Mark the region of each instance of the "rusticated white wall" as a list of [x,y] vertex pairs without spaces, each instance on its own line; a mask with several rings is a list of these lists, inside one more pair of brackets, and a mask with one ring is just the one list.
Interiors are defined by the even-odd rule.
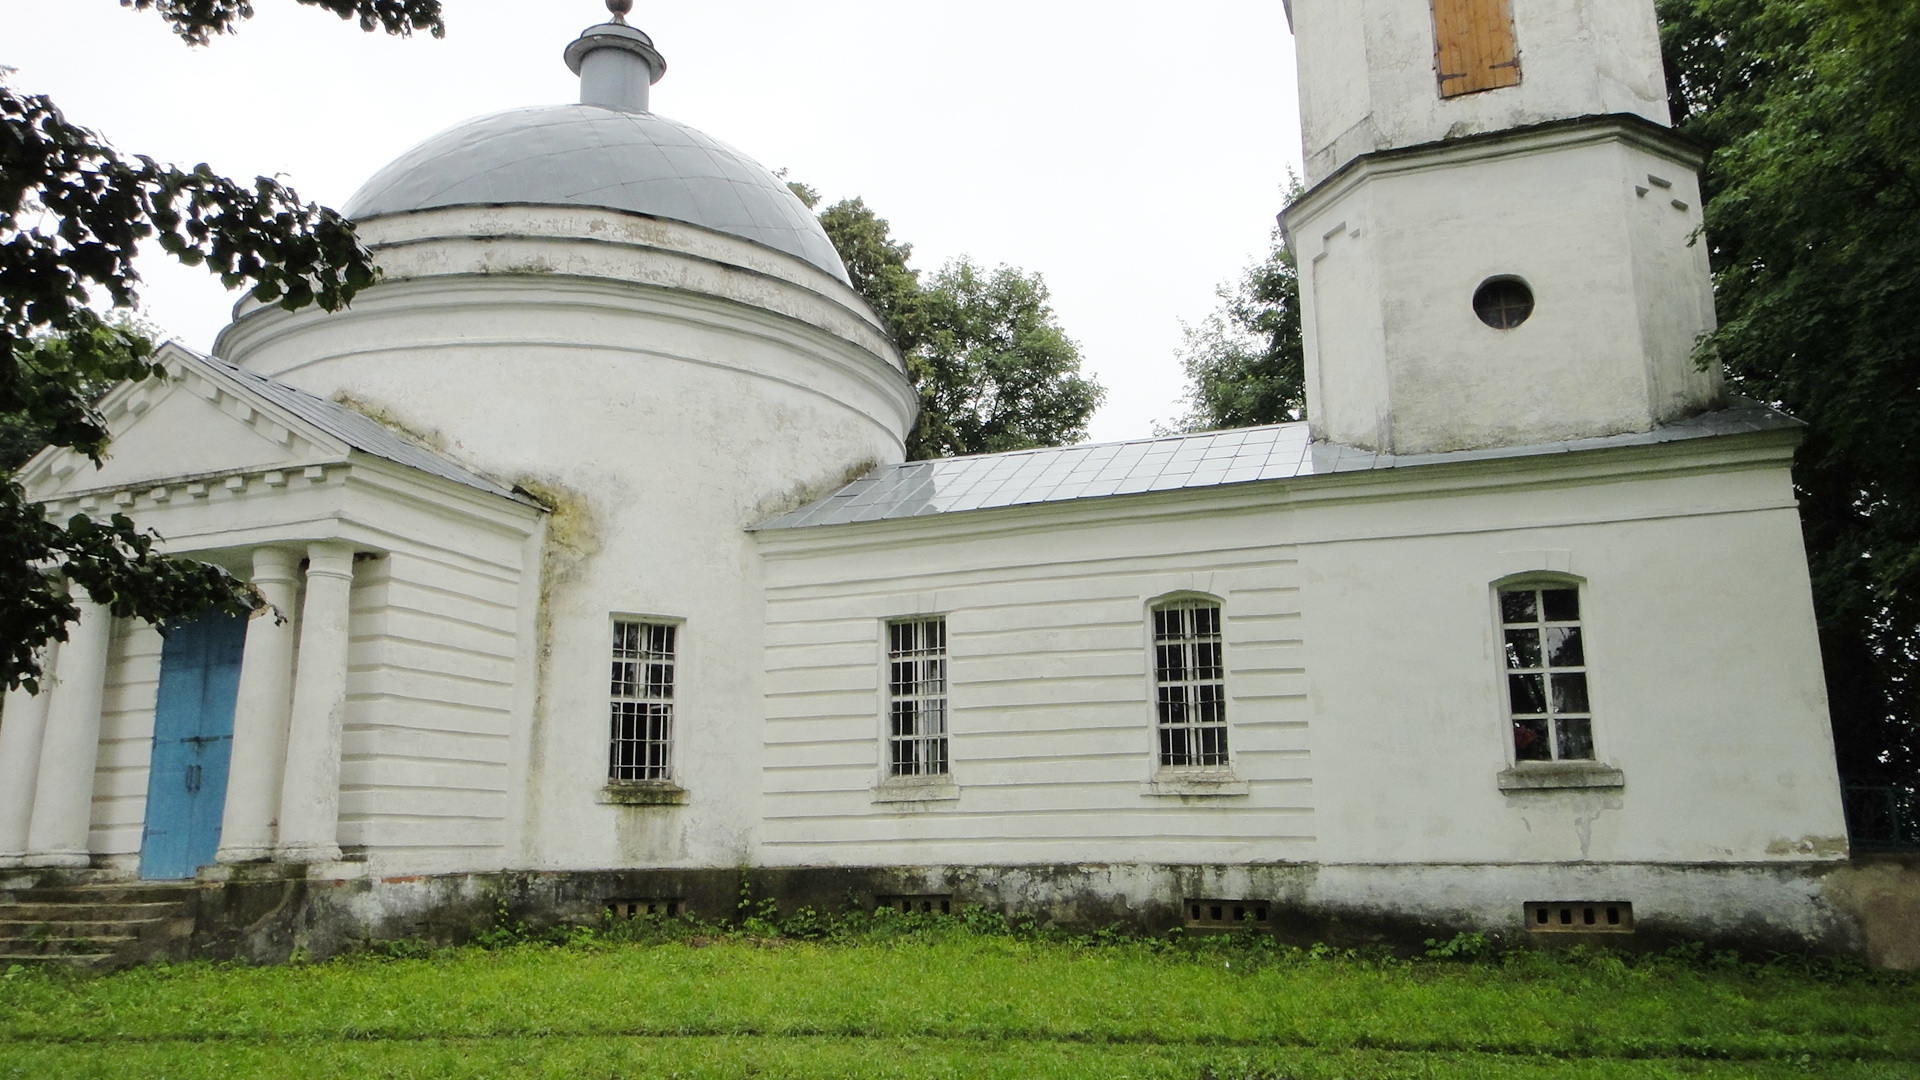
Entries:
[[[946,865],[1117,862],[1325,864],[1823,862],[1845,854],[1844,831],[1804,560],[1781,438],[1769,436],[1595,454],[1472,463],[884,523],[761,533],[769,578],[764,861],[771,865]],[[1626,788],[1504,794],[1496,779],[1512,765],[1493,589],[1508,574],[1552,570],[1583,578],[1600,757],[1626,772]],[[1191,589],[1224,601],[1231,736],[1245,796],[1172,798],[1145,793],[1153,755],[1146,607],[1152,597]],[[882,751],[881,625],[890,617],[943,612],[950,627],[953,802],[875,803]]]

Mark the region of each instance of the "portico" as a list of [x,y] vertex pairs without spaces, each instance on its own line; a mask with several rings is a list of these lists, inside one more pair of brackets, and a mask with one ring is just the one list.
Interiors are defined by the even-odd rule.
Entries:
[[[0,738],[0,868],[140,867],[143,877],[177,877],[211,865],[273,861],[324,866],[342,860],[342,777],[350,716],[353,648],[374,637],[368,591],[392,587],[386,560],[417,550],[424,520],[483,512],[516,551],[538,532],[541,512],[531,500],[441,459],[422,461],[448,476],[423,475],[415,463],[380,458],[378,438],[355,439],[358,416],[337,405],[273,386],[281,400],[259,393],[261,380],[169,346],[169,382],[156,387],[126,387],[104,405],[119,448],[133,442],[156,415],[218,409],[217,419],[292,453],[292,460],[259,459],[189,476],[139,476],[149,458],[117,453],[98,473],[76,467],[69,455],[50,451],[31,463],[23,476],[52,516],[131,510],[166,539],[170,551],[221,565],[250,582],[263,605],[227,636],[239,640],[237,676],[182,642],[197,635],[191,623],[161,642],[152,627],[114,617],[76,585],[81,616],[64,641],[48,643],[40,692],[8,695]],[[168,859],[144,858],[167,831]],[[348,843],[364,858],[364,827]]]

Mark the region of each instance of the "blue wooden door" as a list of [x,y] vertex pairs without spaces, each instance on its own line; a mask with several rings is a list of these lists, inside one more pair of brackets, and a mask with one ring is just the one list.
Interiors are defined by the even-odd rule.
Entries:
[[149,879],[190,879],[200,867],[213,863],[220,836],[246,619],[216,613],[173,626],[165,640],[161,665],[140,874]]

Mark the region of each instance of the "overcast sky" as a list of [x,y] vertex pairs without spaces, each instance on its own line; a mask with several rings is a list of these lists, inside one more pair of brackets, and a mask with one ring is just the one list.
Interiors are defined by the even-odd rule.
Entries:
[[[861,194],[915,250],[914,264],[929,272],[955,255],[1044,273],[1062,323],[1110,394],[1091,431],[1097,440],[1138,437],[1178,414],[1180,320],[1197,321],[1216,305],[1213,290],[1262,252],[1300,153],[1292,46],[1280,0],[1186,0],[1182,2],[818,0],[672,4],[640,0],[631,21],[651,34],[670,64],[652,105],[837,198]],[[71,120],[96,129],[121,149],[190,165],[204,160],[228,175],[276,174],[306,197],[339,207],[373,171],[429,135],[471,116],[517,106],[576,100],[577,82],[559,57],[571,38],[606,15],[601,0],[446,0],[447,38],[386,39],[289,0],[254,0],[260,14],[237,34],[196,50],[173,39],[156,16],[123,10],[116,0],[0,0],[0,65],[14,66],[17,89],[52,94]],[[174,267],[161,256],[144,264],[148,315],[184,343],[204,350],[227,320],[232,300],[207,275]]]

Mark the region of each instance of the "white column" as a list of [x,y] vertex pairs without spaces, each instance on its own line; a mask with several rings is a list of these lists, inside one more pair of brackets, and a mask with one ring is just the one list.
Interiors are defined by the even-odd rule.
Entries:
[[20,688],[8,693],[0,713],[0,869],[21,866],[28,851],[29,832],[48,709],[52,695],[53,668],[58,658],[58,641],[51,641],[41,650],[42,686],[39,694],[30,694]]
[[297,553],[283,549],[263,548],[254,551],[251,581],[268,606],[248,621],[237,695],[229,777],[218,858],[222,864],[270,859],[274,850],[274,827],[280,804],[292,700],[295,631],[292,618],[297,578]]
[[317,542],[309,546],[309,557],[281,805],[278,856],[287,861],[312,863],[337,860],[341,853],[338,842],[339,783],[348,662],[348,621],[353,572],[353,547],[342,541]]
[[91,601],[77,585],[74,596],[81,615],[59,652],[36,783],[26,866],[83,868],[90,865],[89,840],[94,782],[100,742],[101,711],[111,638],[112,618],[108,609]]

